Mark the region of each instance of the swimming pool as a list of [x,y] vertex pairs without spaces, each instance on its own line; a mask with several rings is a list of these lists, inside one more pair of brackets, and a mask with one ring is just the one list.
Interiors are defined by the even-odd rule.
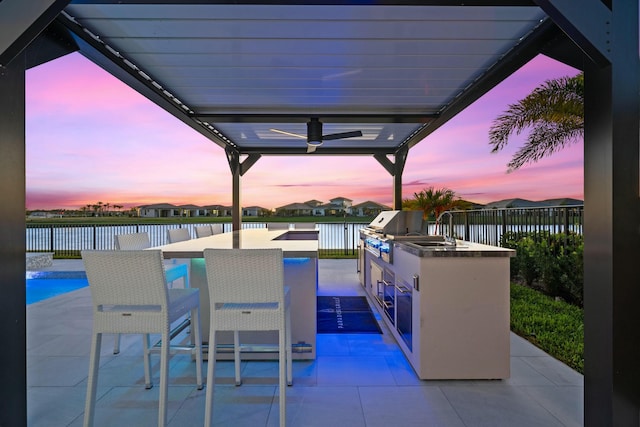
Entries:
[[88,286],[88,282],[84,271],[73,271],[69,272],[55,271],[49,272],[27,272],[26,279],[26,303],[27,305],[82,288]]

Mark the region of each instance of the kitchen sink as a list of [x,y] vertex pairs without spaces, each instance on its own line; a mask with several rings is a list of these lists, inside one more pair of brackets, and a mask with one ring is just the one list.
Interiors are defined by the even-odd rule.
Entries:
[[436,235],[430,235],[426,236],[404,236],[400,239],[395,239],[404,244],[415,247],[418,249],[435,249],[440,248],[447,249],[456,247],[456,240],[452,238],[446,236]]
[[451,243],[443,241],[405,241],[405,243],[409,243],[424,247],[429,247],[448,246],[456,246],[455,242]]
[[291,230],[284,233],[273,239],[274,240],[318,240],[318,230]]

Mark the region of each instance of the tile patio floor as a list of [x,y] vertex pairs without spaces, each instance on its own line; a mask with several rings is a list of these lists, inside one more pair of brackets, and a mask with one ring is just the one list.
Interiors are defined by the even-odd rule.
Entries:
[[[511,378],[507,380],[485,381],[420,381],[381,321],[383,334],[319,334],[317,338],[317,359],[313,361],[294,361],[294,386],[287,388],[287,425],[293,427],[412,427],[486,427],[583,426],[583,376],[513,334],[511,338]],[[90,344],[91,316],[89,289],[86,288],[28,306],[28,426],[82,426]],[[140,337],[123,337],[121,354],[111,355],[113,339],[108,335],[103,342],[95,426],[156,426],[158,387],[145,391]],[[235,427],[278,426],[277,361],[250,361],[242,363],[243,386],[233,386],[233,366],[231,362],[219,362],[216,368],[215,425]],[[195,366],[188,355],[177,354],[170,361],[169,426],[199,426],[203,424],[205,390],[198,391],[195,386]],[[319,295],[362,295],[355,269],[355,260],[320,260]],[[80,261],[56,262],[50,270],[72,270],[83,268]],[[157,384],[159,361],[157,355],[154,359],[154,376]]]

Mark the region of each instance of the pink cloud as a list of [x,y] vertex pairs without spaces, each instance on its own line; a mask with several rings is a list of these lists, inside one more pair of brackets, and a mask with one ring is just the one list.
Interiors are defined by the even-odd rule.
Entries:
[[[222,149],[181,122],[152,104],[79,55],[73,54],[27,71],[27,208],[76,208],[99,201],[130,206],[160,202],[183,204],[231,204],[231,174]],[[467,200],[482,202],[514,197],[521,197],[535,200],[556,197],[582,197],[582,144],[578,144],[517,172],[506,174],[506,164],[522,142],[522,137],[516,137],[501,153],[491,154],[487,134],[492,120],[518,98],[524,96],[546,79],[575,74],[575,70],[544,57],[538,57],[411,150],[403,173],[403,197],[409,197],[428,186],[448,187]],[[241,190],[243,206],[257,205],[269,208],[314,199],[325,201],[338,196],[348,197],[356,203],[371,200],[392,205],[393,179],[373,157],[300,156],[296,157],[263,156],[243,177]]]

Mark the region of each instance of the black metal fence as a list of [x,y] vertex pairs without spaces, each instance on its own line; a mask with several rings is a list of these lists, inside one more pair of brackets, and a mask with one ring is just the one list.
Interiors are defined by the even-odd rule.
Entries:
[[577,206],[562,206],[538,208],[519,208],[489,209],[458,211],[448,211],[441,215],[437,231],[435,224],[430,225],[430,229],[436,234],[446,234],[467,241],[499,246],[501,237],[508,232],[519,233],[535,233],[541,236],[551,234],[566,234],[573,233],[583,235],[583,219],[584,208],[581,204]]
[[[159,246],[167,243],[167,230],[173,228],[187,228],[192,236],[195,236],[195,227],[203,224],[145,224],[27,224],[26,237],[26,244],[27,252],[52,252],[56,258],[80,258],[80,251],[89,249],[100,250],[114,249],[114,236],[120,234],[148,232],[152,246]],[[326,257],[356,257],[360,230],[366,223],[346,222],[344,223],[316,223],[319,230],[319,245],[320,255]],[[268,224],[256,222],[247,222],[242,224],[243,229],[256,228],[265,228]],[[232,231],[232,223],[223,223],[223,232]]]
[[[547,232],[551,234],[568,233],[582,234],[583,226],[583,206],[558,206],[560,207],[492,209],[457,211],[448,211],[442,214],[437,226],[433,223],[427,224],[424,230],[431,234],[444,234],[468,241],[499,246],[501,236],[508,232]],[[166,244],[167,230],[171,228],[188,228],[191,235],[195,237],[195,227],[203,224],[145,224],[27,224],[26,237],[27,252],[53,252],[55,257],[79,257],[82,249],[114,249],[114,235],[138,232],[148,232],[153,247]],[[359,230],[367,224],[355,221],[342,223],[318,223],[320,255],[324,257],[356,257],[359,240]],[[257,222],[247,222],[242,224],[244,228],[264,228],[268,224]],[[232,230],[231,223],[223,223],[223,231],[227,232]]]

